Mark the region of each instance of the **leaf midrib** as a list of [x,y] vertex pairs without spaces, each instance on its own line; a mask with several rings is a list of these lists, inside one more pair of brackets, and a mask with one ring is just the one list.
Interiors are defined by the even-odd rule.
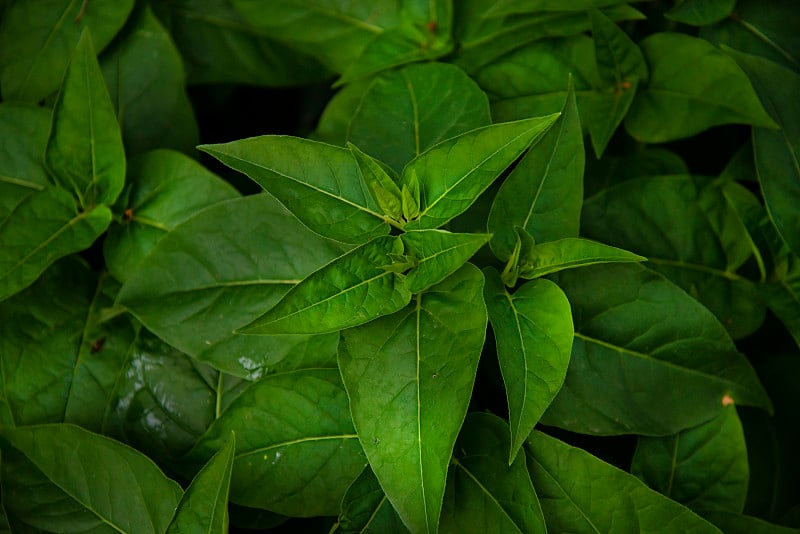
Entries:
[[255,449],[235,455],[233,459],[240,459],[252,455],[262,454],[277,448],[285,447],[307,443],[330,440],[351,439],[358,439],[358,434],[337,434],[339,435],[315,436],[309,436],[288,441],[273,444],[268,446]]
[[503,516],[507,518],[509,522],[517,528],[517,532],[523,532],[517,525],[516,521],[511,517],[507,511],[496,498],[480,481],[470,470],[454,457],[451,461],[456,466],[462,469],[465,474],[473,481],[484,494],[488,496],[491,502],[501,511]]

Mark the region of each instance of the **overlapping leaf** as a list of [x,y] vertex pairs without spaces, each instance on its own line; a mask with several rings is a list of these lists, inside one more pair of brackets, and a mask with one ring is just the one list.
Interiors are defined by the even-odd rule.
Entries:
[[408,532],[408,530],[402,522],[383,491],[371,468],[368,465],[351,485],[342,500],[338,526],[335,532],[350,533],[359,533]]
[[676,21],[699,26],[708,25],[726,18],[730,15],[736,4],[736,0],[680,0],[675,6],[665,13],[665,17]]
[[621,249],[586,239],[580,238],[567,238],[559,240],[536,244],[528,250],[526,255],[521,254],[519,260],[519,277],[531,279],[566,269],[603,263],[624,262],[636,262],[645,261],[646,258]]
[[418,293],[440,282],[457,270],[473,256],[489,239],[489,234],[459,234],[438,230],[422,230],[403,233],[401,239],[405,246],[405,253],[413,262],[413,267],[407,274],[404,282],[407,289],[413,293]]

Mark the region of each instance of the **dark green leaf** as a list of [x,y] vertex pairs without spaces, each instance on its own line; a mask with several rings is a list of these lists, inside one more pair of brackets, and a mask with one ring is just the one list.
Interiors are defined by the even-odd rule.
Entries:
[[770,308],[781,320],[800,347],[800,258],[788,252],[781,257],[775,271],[775,278],[767,289],[767,300]]
[[638,262],[648,260],[643,257],[621,249],[586,239],[578,238],[564,238],[556,241],[552,241],[534,245],[526,255],[520,257],[519,264],[519,277],[531,279],[566,269],[603,263],[618,262]]
[[157,148],[171,148],[192,154],[198,141],[198,131],[191,105],[185,91],[185,77],[181,57],[169,36],[147,6],[135,11],[124,32],[102,56],[101,67],[116,112],[127,154],[133,155]]
[[689,168],[679,155],[664,148],[647,148],[642,150],[616,157],[607,155],[600,160],[588,158],[586,162],[585,185],[585,198],[590,198],[602,190],[622,181],[649,176],[672,175],[689,175]]
[[639,83],[636,79],[632,82],[623,82],[619,85],[604,91],[598,90],[586,96],[582,102],[582,108],[586,117],[585,121],[590,133],[595,154],[598,158],[602,156],[609,142],[627,113],[634,99]]
[[287,136],[262,136],[219,145],[200,145],[200,149],[212,155],[230,167],[246,174],[279,200],[297,217],[312,230],[326,237],[348,243],[359,244],[389,232],[389,226],[362,179],[357,165],[349,150],[313,141]]
[[549,280],[537,280],[525,284],[512,294],[507,292],[495,270],[489,268],[484,270],[486,281],[484,295],[497,345],[497,354],[506,390],[511,428],[509,463],[513,461],[525,440],[563,384],[569,363],[574,331],[569,303],[561,290]]
[[650,487],[662,494],[700,513],[704,510],[716,510],[742,513],[747,493],[749,472],[747,460],[747,450],[741,423],[734,407],[729,406],[714,419],[676,434],[663,437],[640,437],[631,465],[631,473],[641,479]]
[[677,287],[652,271],[635,264],[607,264],[559,272],[555,279],[566,294],[572,306],[576,334],[565,384],[541,420],[545,423],[580,432],[601,435],[631,433],[646,435],[672,434],[712,419],[723,409],[723,400],[729,397],[739,404],[771,408],[770,401],[745,357],[739,353],[725,330],[709,311]]
[[521,227],[529,233],[537,243],[569,237],[577,237],[580,219],[580,211],[583,198],[583,177],[584,155],[582,135],[574,93],[571,89],[565,101],[562,114],[547,133],[531,148],[504,182],[494,200],[487,224],[488,230],[494,234],[490,244],[495,255],[502,260],[508,260],[516,239],[516,227]]
[[482,293],[483,277],[476,268],[468,264],[436,286],[417,296],[412,304],[400,312],[343,332],[339,350],[339,365],[348,394],[355,427],[373,470],[390,500],[405,524],[413,531],[434,532],[438,523],[449,460],[468,406],[481,349],[484,341],[487,319]]
[[665,17],[676,21],[698,26],[708,25],[726,18],[731,14],[736,4],[736,0],[677,0],[675,6],[665,13]]
[[414,173],[419,177],[422,202],[419,218],[406,225],[407,229],[428,229],[440,226],[467,209],[490,184],[530,146],[542,138],[559,118],[560,113],[513,122],[497,124],[477,129],[442,142],[422,153],[406,165],[403,171],[402,183],[407,184]]
[[4,100],[21,100],[36,103],[57,90],[83,28],[90,27],[98,52],[108,44],[123,25],[134,4],[134,0],[123,0],[108,2],[94,2],[84,9],[83,0],[27,0],[13,3],[3,15],[0,31],[0,89]]
[[716,533],[720,531],[684,507],[648,488],[635,477],[604,462],[582,450],[568,445],[536,430],[527,441],[528,465],[534,485],[537,491],[549,530],[557,532],[591,533],[664,532],[686,533],[691,532]]
[[104,255],[108,269],[118,280],[125,281],[133,274],[143,260],[166,233],[204,207],[239,196],[235,189],[190,158],[179,153],[168,150],[155,150],[133,159],[128,167],[127,186],[117,203],[116,208],[123,215],[121,224],[112,226],[103,243]]
[[335,350],[338,336],[243,336],[234,334],[234,330],[253,320],[277,302],[291,287],[313,271],[341,254],[341,246],[312,233],[270,196],[262,194],[218,203],[182,223],[162,238],[134,275],[124,283],[117,301],[128,308],[154,333],[177,348],[226,372],[252,379],[257,378],[285,357],[300,357],[308,352],[327,353]]
[[348,487],[363,469],[366,462],[350,419],[347,396],[336,369],[310,369],[271,375],[256,382],[234,401],[189,453],[189,459],[202,461],[212,455],[233,432],[237,435],[230,496],[235,503],[293,516],[336,515],[339,510],[339,504]]
[[713,510],[715,511],[703,511],[703,517],[721,529],[727,534],[797,534],[798,529],[786,527],[770,523],[756,517],[730,512]]
[[125,174],[125,157],[120,130],[114,109],[97,60],[89,33],[85,30],[79,40],[55,103],[51,129],[45,154],[46,165],[57,183],[74,194],[84,209],[89,209],[99,204],[113,204],[123,187]]
[[408,231],[400,236],[405,246],[405,254],[414,259],[414,268],[406,275],[405,286],[411,293],[418,293],[440,282],[457,270],[473,256],[489,239],[489,234],[457,234],[439,230]]
[[366,184],[374,200],[384,213],[395,221],[402,223],[403,219],[402,201],[401,192],[395,180],[383,168],[379,162],[363,152],[353,144],[348,142],[348,146],[358,165],[363,180]]
[[[3,444],[4,501],[7,511],[30,525],[48,531],[62,531],[71,524],[78,531],[98,531],[110,528],[117,532],[152,534],[165,531],[182,494],[180,487],[165,476],[153,462],[140,453],[120,443],[72,425],[63,424],[0,429],[0,440]],[[64,500],[56,506],[39,508],[26,497],[25,481],[8,476],[9,470],[6,465],[10,460],[7,452],[13,448],[17,461],[31,464],[27,471],[61,495]],[[45,492],[37,488],[33,495],[41,495]]]
[[235,435],[231,434],[230,438],[223,446],[207,463],[194,478],[181,499],[174,516],[167,530],[167,534],[194,533],[201,532],[227,534],[228,530],[228,499],[235,448]]
[[629,3],[633,0],[573,0],[567,3],[560,0],[499,0],[494,2],[490,10],[487,11],[487,15],[494,17],[504,15],[516,14],[541,11],[561,11],[563,12],[588,10],[592,8],[597,8]]
[[378,534],[391,532],[396,533],[408,532],[397,513],[388,500],[371,468],[367,466],[349,488],[342,501],[337,532],[345,534],[358,533],[374,533]]
[[434,62],[412,65],[382,74],[372,82],[358,105],[349,115],[348,139],[359,147],[388,164],[399,174],[408,162],[437,143],[476,128],[488,125],[491,121],[486,95],[479,88],[463,71],[452,65]]
[[[352,119],[355,115],[360,106],[360,102],[372,84],[372,79],[362,79],[342,87],[328,102],[319,119],[316,129],[310,134],[308,138],[330,144],[345,147],[348,139],[348,129]],[[350,140],[372,153],[377,149],[369,143],[376,140],[380,139],[384,136],[370,134],[366,139],[362,136]],[[380,118],[379,124],[372,124],[375,128],[395,125],[395,121],[384,121],[384,116],[379,114]],[[381,159],[387,159],[387,155],[383,154]],[[394,71],[384,74],[389,75]]]
[[487,413],[473,413],[467,417],[458,438],[448,480],[441,520],[440,531],[444,533],[487,533],[491,532],[542,533],[547,531],[541,508],[526,466],[524,453],[509,465],[503,451],[510,446],[508,425],[497,417]]
[[628,132],[639,141],[653,143],[670,141],[694,135],[713,126],[731,123],[741,123],[772,128],[776,125],[762,107],[746,76],[732,60],[705,40],[678,33],[658,33],[645,38],[640,45],[650,69],[649,84],[638,93],[625,119],[625,126]]

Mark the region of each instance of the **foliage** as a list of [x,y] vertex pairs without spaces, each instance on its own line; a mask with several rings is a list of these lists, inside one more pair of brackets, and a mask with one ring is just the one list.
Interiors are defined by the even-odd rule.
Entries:
[[[235,532],[241,529],[316,532],[796,532],[800,525],[800,440],[796,393],[800,367],[800,23],[793,1],[717,0],[377,0],[126,0],[4,0],[0,10],[0,532]],[[283,109],[290,126],[254,121],[270,106]],[[236,112],[243,90],[257,95]],[[292,110],[286,95],[301,99],[302,111]]]

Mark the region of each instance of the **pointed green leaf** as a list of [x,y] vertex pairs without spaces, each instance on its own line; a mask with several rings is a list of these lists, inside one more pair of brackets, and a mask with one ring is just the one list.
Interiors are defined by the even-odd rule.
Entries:
[[375,239],[350,251],[305,278],[288,292],[279,303],[240,330],[247,334],[308,334],[333,332],[365,323],[403,308],[411,300],[411,294],[404,286],[402,277],[381,267],[391,263],[389,253],[402,253],[402,243],[398,237],[384,236]]
[[372,470],[368,465],[348,489],[342,501],[337,532],[344,534],[385,533],[398,533],[409,532],[402,522],[386,496]]
[[200,212],[182,223],[161,239],[139,268],[124,284],[117,298],[118,303],[128,308],[147,328],[178,349],[229,373],[252,379],[258,378],[287,356],[300,357],[308,351],[326,353],[336,348],[337,336],[245,336],[234,334],[234,330],[250,322],[274,304],[305,276],[342,254],[342,245],[313,234],[272,197],[262,194],[221,202]]
[[[3,498],[7,511],[34,527],[47,531],[62,530],[66,517],[75,521],[81,517],[80,530],[109,529],[119,532],[148,534],[165,531],[182,494],[180,486],[166,477],[150,459],[128,446],[73,425],[59,424],[0,429],[0,442],[3,448],[4,491]],[[58,514],[41,514],[41,508],[30,510],[30,489],[24,486],[27,481],[7,476],[11,450],[15,454],[17,466],[29,464],[27,471],[51,492],[55,492],[65,501],[57,504]],[[40,494],[40,487],[32,495]]]
[[489,239],[489,234],[457,234],[439,230],[423,230],[407,232],[400,236],[405,246],[406,254],[416,259],[414,267],[405,277],[405,286],[411,293],[418,293],[440,282],[457,270],[473,256]]
[[232,403],[188,454],[190,460],[202,463],[221,447],[233,431],[237,436],[230,495],[231,502],[293,516],[337,515],[339,504],[348,487],[364,468],[366,461],[351,422],[347,398],[337,369],[308,369],[267,376],[253,384]]
[[439,227],[468,208],[488,186],[530,146],[548,132],[561,114],[554,114],[514,122],[497,124],[474,130],[442,142],[416,157],[403,170],[402,183],[407,183],[413,172],[419,176],[422,202],[419,218],[407,225],[407,229],[427,229]]
[[708,25],[723,20],[731,14],[736,4],[736,0],[677,0],[675,6],[664,14],[666,18],[687,24],[698,26]]
[[538,280],[526,283],[512,294],[507,292],[495,269],[488,268],[483,271],[486,278],[484,295],[496,341],[498,358],[505,386],[509,412],[511,439],[507,441],[510,448],[509,463],[513,462],[527,437],[563,384],[569,363],[574,331],[569,303],[561,290],[549,280]]
[[585,121],[588,127],[596,157],[601,158],[609,142],[627,113],[634,99],[638,86],[638,80],[630,82],[624,82],[619,85],[607,90],[597,90],[585,96],[582,102],[582,109],[586,117]]
[[713,511],[703,511],[704,518],[718,527],[727,534],[797,534],[798,529],[771,523],[757,517],[730,512],[713,510]]
[[309,140],[286,136],[261,136],[218,145],[200,145],[200,149],[212,155],[230,167],[246,174],[285,205],[291,212],[312,230],[323,236],[347,243],[359,244],[389,232],[389,227],[363,181],[358,167],[349,150]]
[[125,154],[116,114],[102,75],[89,32],[85,30],[79,40],[54,106],[51,129],[45,154],[46,165],[57,183],[75,194],[84,210],[99,204],[112,204],[123,189],[125,174]]
[[648,260],[646,258],[621,249],[583,238],[567,238],[535,245],[529,249],[528,253],[520,258],[520,277],[528,279],[537,278],[555,272],[567,269],[603,263],[618,262],[639,262]]
[[414,171],[410,176],[406,183],[402,184],[402,207],[403,215],[407,222],[417,219],[420,213],[420,200],[421,202],[419,179]]
[[640,437],[631,465],[631,473],[644,481],[648,486],[662,494],[700,513],[707,509],[742,513],[747,495],[749,472],[745,439],[741,423],[733,406],[729,405],[714,419],[676,434],[663,437]]
[[504,452],[510,446],[508,426],[504,421],[488,413],[471,413],[467,417],[458,438],[448,480],[441,520],[440,531],[444,533],[485,533],[489,524],[495,532],[534,533],[543,533],[547,532],[541,508],[527,469],[524,453],[509,465]]
[[615,86],[622,86],[626,81],[630,83],[637,81],[644,83],[648,80],[648,68],[641,50],[619,26],[597,9],[592,9],[590,13],[592,25],[592,34],[594,41],[598,75],[606,85]]
[[396,221],[402,221],[403,216],[401,192],[396,183],[381,166],[379,162],[363,152],[351,142],[346,143],[358,165],[361,176],[369,189],[372,197],[384,213]]
[[637,95],[625,119],[625,128],[638,141],[653,143],[670,141],[694,135],[713,126],[732,123],[741,123],[772,128],[776,125],[764,110],[746,76],[734,61],[705,40],[680,33],[657,33],[646,38],[639,44],[650,69],[649,83]]
[[488,101],[480,87],[460,69],[453,65],[437,62],[430,62],[412,65],[383,73],[372,81],[358,104],[347,117],[349,124],[347,128],[348,139],[390,166],[399,174],[407,163],[427,149],[444,140],[491,123]]
[[169,150],[155,150],[134,158],[128,166],[127,187],[118,200],[115,209],[122,214],[121,224],[112,225],[103,243],[103,251],[107,267],[114,277],[123,282],[131,276],[160,239],[179,224],[193,216],[201,209],[221,201],[238,197],[238,193],[232,186],[185,155]]
[[582,450],[568,445],[536,430],[527,442],[528,468],[537,491],[549,530],[557,532],[569,532],[593,534],[599,532],[617,533],[621,534],[630,532],[719,533],[720,531],[686,508],[648,488],[634,476],[604,462]]
[[581,128],[573,89],[569,89],[561,115],[542,139],[532,147],[504,182],[494,200],[487,224],[489,232],[494,234],[490,244],[495,255],[505,261],[510,255],[516,239],[515,227],[519,226],[527,231],[537,243],[568,237],[577,237],[583,192],[584,153]]
[[339,364],[349,399],[355,427],[370,464],[387,496],[408,528],[413,531],[435,533],[442,504],[447,470],[455,441],[468,407],[486,329],[487,318],[482,295],[483,277],[478,269],[468,264],[436,286],[417,296],[412,304],[401,311],[360,327],[343,331],[339,354]]
[[167,534],[195,533],[199,532],[227,534],[228,530],[228,500],[235,449],[235,435],[231,434],[230,438],[224,445],[206,464],[194,478],[181,499],[174,516],[167,530]]
[[585,433],[601,435],[632,433],[647,435],[671,434],[707,421],[719,414],[727,397],[738,403],[771,409],[771,403],[747,359],[739,353],[723,327],[708,310],[680,289],[659,275],[637,264],[606,264],[559,272],[554,279],[566,294],[572,306],[575,334],[570,364],[564,385],[542,418],[543,423]]
[[90,6],[84,4],[83,0],[28,0],[12,3],[4,13],[0,27],[0,91],[6,101],[19,100],[36,103],[57,90],[82,31],[90,27],[98,53],[108,44],[124,24],[134,5],[134,0],[122,0],[110,2],[95,2]]
[[111,224],[112,212],[105,206],[97,206],[89,211],[79,212],[71,195],[63,189],[50,187],[26,197],[8,218],[0,223],[0,241],[3,245],[0,249],[0,301],[30,285],[56,260],[67,255],[88,248]]

